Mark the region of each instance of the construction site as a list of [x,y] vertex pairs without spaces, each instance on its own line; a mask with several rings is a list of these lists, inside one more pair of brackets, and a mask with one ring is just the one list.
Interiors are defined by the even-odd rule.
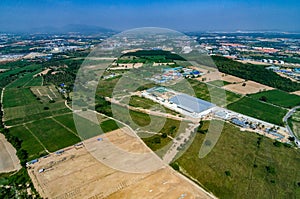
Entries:
[[[99,161],[99,157],[95,156],[95,147],[100,146],[99,150],[106,148],[107,151],[108,142],[119,149],[134,154],[150,154],[149,159],[139,163],[141,167],[151,167],[151,162],[156,165],[158,159],[139,138],[135,136],[126,128],[122,128],[90,139],[83,142],[59,151],[59,153],[54,153],[40,159],[36,162],[28,166],[28,170],[35,187],[39,192],[43,198],[145,198],[214,198],[214,196],[204,190],[196,184],[180,174],[167,165],[161,162],[161,167],[148,172],[131,172],[121,171],[121,169],[116,169],[116,165],[108,165],[108,161]],[[122,163],[125,167],[123,170],[127,170],[126,165],[133,168],[132,162],[135,164],[130,155],[126,156],[121,153],[115,153],[113,151],[111,155],[106,154],[107,160],[112,157]]]

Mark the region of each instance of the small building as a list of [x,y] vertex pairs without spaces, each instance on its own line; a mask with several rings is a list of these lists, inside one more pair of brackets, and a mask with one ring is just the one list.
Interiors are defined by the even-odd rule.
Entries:
[[246,122],[241,120],[237,118],[231,118],[230,122],[231,120],[231,124],[232,123],[236,125],[244,128],[248,126],[247,125]]
[[38,162],[38,159],[33,159],[35,160],[32,160],[26,163],[27,168],[28,166],[34,164]]
[[295,68],[294,67],[293,72],[300,74],[300,68]]
[[64,153],[64,150],[58,150],[60,151],[56,151],[55,154],[60,155]]

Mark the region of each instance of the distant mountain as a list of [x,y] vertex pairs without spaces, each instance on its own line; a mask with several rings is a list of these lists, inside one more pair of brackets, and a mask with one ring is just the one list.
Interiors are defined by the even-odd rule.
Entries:
[[61,29],[60,27],[60,31],[65,32],[74,32],[87,33],[91,33],[108,32],[116,32],[110,29],[105,28],[97,26],[90,25],[76,24],[70,24],[65,26],[64,25]]
[[85,34],[89,34],[106,33],[114,33],[118,32],[111,29],[104,28],[99,26],[90,25],[78,24],[68,24],[70,25],[60,26],[62,27],[47,26],[39,27],[28,29],[19,30],[11,31],[3,31],[3,30],[0,32],[8,32],[27,33],[68,33],[73,32]]

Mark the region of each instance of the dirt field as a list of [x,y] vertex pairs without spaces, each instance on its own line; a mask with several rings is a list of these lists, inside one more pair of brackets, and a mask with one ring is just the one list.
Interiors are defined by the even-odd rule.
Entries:
[[291,92],[291,94],[295,94],[300,96],[300,91],[294,91],[296,92]]
[[[205,74],[198,78],[197,79],[197,80],[202,81],[203,77],[205,79],[204,82],[207,82],[216,80],[220,80],[222,77],[222,75],[223,73],[216,71],[217,72],[212,72],[206,73],[208,72],[207,70]],[[201,71],[205,72],[204,70],[198,69]]]
[[[115,161],[121,162],[123,166],[127,164],[131,167],[136,166],[131,163],[136,161],[125,155],[112,153],[105,142],[108,140],[116,146],[123,150],[135,153],[149,154],[149,149],[129,132],[124,132],[128,130],[121,129],[88,140],[84,142],[84,146],[77,147],[73,146],[66,149],[64,153],[60,155],[52,154],[46,158],[42,158],[28,169],[30,175],[36,188],[43,198],[110,198],[114,199],[125,198],[209,198],[213,197],[191,182],[173,170],[168,166],[163,166],[157,170],[145,173],[130,173],[111,168],[101,161],[96,159],[89,151],[97,146],[101,146],[101,150],[106,151],[106,156],[109,160],[113,156]],[[153,161],[157,161],[155,157],[149,157],[150,161],[139,164],[145,167]],[[40,173],[38,170],[45,169]],[[101,137],[101,141],[97,140]]]
[[[206,78],[204,82],[208,82],[216,80],[221,80],[226,81],[230,83],[239,83],[245,81],[244,79],[230,75],[222,73],[218,71],[207,73],[207,71],[205,71],[205,74],[198,78],[196,78],[200,81],[202,81],[203,78]],[[199,69],[202,71],[204,70]]]
[[226,81],[232,83],[238,83],[246,81],[245,80],[241,78],[235,76],[229,75],[222,73],[225,75],[222,75],[221,80]]
[[246,81],[246,86],[243,86],[243,83],[233,84],[226,85],[221,88],[223,88],[230,91],[241,94],[245,95],[246,94],[250,94],[255,93],[266,90],[271,90],[274,88],[267,86],[263,85],[259,83],[251,81]]
[[45,69],[45,70],[39,73],[34,75],[33,77],[36,77],[40,75],[45,75],[52,69]]
[[13,171],[21,169],[20,161],[16,155],[16,151],[14,147],[6,140],[4,135],[0,133],[0,173],[4,173]]

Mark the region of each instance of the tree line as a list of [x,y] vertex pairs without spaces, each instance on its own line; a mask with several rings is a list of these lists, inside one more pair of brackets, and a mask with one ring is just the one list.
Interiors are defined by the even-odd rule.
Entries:
[[300,84],[289,79],[281,76],[270,70],[265,69],[265,67],[260,65],[246,64],[241,63],[224,57],[216,56],[212,56],[212,58],[216,65],[219,71],[228,74],[242,78],[246,80],[251,80],[262,84],[282,90],[288,92],[293,92],[299,90],[300,90]]

